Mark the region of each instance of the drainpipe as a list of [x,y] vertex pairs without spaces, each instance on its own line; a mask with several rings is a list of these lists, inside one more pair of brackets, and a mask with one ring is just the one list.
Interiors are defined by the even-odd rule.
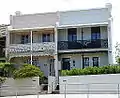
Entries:
[[30,49],[31,47],[30,52],[31,56],[30,54],[31,60],[30,64],[31,63],[32,66],[33,58],[32,54],[33,48],[32,50],[33,44],[32,45],[33,42],[32,41],[33,37],[32,39],[33,34],[32,33],[33,33],[31,29],[30,33],[31,32],[31,37],[30,35],[31,41],[31,45]]

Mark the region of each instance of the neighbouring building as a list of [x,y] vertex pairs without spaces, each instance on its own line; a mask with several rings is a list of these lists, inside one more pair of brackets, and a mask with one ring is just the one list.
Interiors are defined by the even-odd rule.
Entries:
[[112,29],[112,20],[111,11],[112,7],[111,4],[105,4],[107,5],[103,8],[97,8],[81,10],[69,11],[62,11],[46,13],[30,14],[22,14],[20,11],[16,12],[16,15],[11,15],[10,17],[10,21],[11,29],[7,30],[9,31],[7,35],[7,54],[9,54],[9,58],[10,62],[13,62],[18,64],[29,63],[39,66],[46,76],[52,75],[59,76],[59,71],[62,70],[69,70],[75,68],[84,68],[90,66],[102,66],[110,64],[112,64],[112,41],[111,37]]
[[5,48],[6,46],[6,37],[7,29],[8,25],[3,24],[1,25],[0,26],[0,62],[5,62],[6,60]]

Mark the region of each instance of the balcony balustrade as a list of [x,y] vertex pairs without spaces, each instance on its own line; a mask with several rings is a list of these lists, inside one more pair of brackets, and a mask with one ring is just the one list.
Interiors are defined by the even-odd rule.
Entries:
[[34,55],[37,56],[42,55],[40,54],[45,55],[54,55],[55,47],[55,43],[53,42],[44,42],[42,43],[33,43],[32,46],[32,51],[31,50],[31,44],[30,43],[26,44],[10,44],[9,49],[9,51],[10,55],[14,57],[15,55],[15,57],[18,56],[30,56],[31,53],[31,51],[34,57]]
[[83,40],[69,41],[59,41],[58,44],[58,50],[62,50],[75,49],[88,49],[92,48],[90,49],[95,48],[108,48],[108,40],[106,39],[98,39],[96,40]]

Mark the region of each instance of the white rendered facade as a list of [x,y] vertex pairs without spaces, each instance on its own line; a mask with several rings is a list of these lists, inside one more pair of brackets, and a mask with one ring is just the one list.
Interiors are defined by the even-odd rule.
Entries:
[[44,71],[45,76],[54,75],[57,77],[59,76],[59,70],[63,70],[75,68],[83,68],[87,66],[102,66],[110,64],[112,64],[112,44],[111,37],[112,29],[111,25],[112,21],[111,12],[111,5],[107,5],[105,8],[91,9],[85,10],[71,11],[59,12],[47,13],[33,14],[23,15],[20,13],[16,13],[18,14],[14,16],[10,16],[10,24],[12,28],[10,29],[9,30],[7,38],[7,44],[8,42],[7,49],[7,53],[9,57],[10,62],[14,62],[18,64],[27,63],[35,64],[36,65],[40,67],[42,71]]

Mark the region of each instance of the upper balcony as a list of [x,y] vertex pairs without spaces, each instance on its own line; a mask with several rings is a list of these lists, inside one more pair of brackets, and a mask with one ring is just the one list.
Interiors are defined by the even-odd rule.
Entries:
[[14,57],[29,56],[31,55],[31,52],[33,56],[43,56],[54,55],[55,51],[56,47],[55,49],[54,34],[54,29],[49,29],[45,30],[41,29],[42,30],[31,31],[33,32],[32,35],[32,51],[31,48],[31,36],[30,31],[21,31],[10,32],[10,41],[9,50],[9,54],[11,58]]
[[107,50],[108,48],[108,35],[107,26],[94,26],[92,27],[85,27],[81,28],[81,27],[61,29],[59,29],[58,38],[58,50],[63,50],[68,51],[72,50],[76,51],[77,48],[77,50],[80,49],[87,49],[85,50],[89,49],[89,52],[92,48],[92,50],[95,49],[93,50],[98,49],[102,49]]
[[83,40],[69,41],[59,41],[58,44],[58,49],[61,50],[75,49],[87,49],[100,48],[108,48],[108,40],[106,39],[98,39],[96,40]]

